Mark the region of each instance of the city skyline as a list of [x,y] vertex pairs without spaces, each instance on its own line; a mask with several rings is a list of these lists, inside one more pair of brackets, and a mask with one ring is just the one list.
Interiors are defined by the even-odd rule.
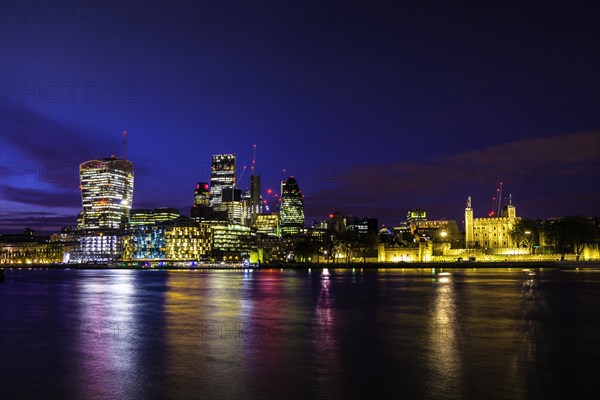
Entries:
[[[211,203],[211,207],[216,205],[215,211],[226,210],[226,206],[221,206],[221,185],[225,189],[241,190],[236,196],[242,200],[249,201],[248,197],[244,198],[244,192],[246,197],[252,193],[252,179],[259,182],[258,185],[260,191],[260,168],[254,164],[253,171],[248,175],[244,174],[251,169],[244,164],[241,169],[237,169],[236,161],[237,157],[237,153],[225,153],[223,154],[213,154],[211,157],[213,162],[207,163],[208,173],[201,173],[201,177],[208,182],[215,179],[211,172],[215,167],[215,158],[231,157],[233,161],[233,169],[228,172],[218,172],[217,175],[222,174],[232,175],[226,179],[230,185],[222,185],[220,181],[214,186],[200,180],[195,183],[196,194],[187,187],[188,191],[188,204],[181,207],[173,206],[167,199],[165,203],[148,203],[143,200],[136,204],[137,196],[135,196],[132,203],[130,199],[129,209],[138,209],[173,208],[177,210],[183,215],[192,215],[189,211],[190,205],[194,205],[196,196],[198,196],[199,184],[207,185],[213,202],[216,197],[216,202]],[[440,216],[421,205],[427,203],[425,198],[420,201],[415,202],[413,207],[407,207],[406,210],[399,210],[399,214],[392,221],[392,223],[380,223],[380,227],[384,226],[388,227],[395,226],[402,222],[406,221],[406,213],[416,209],[424,208],[433,217],[439,219],[456,220],[461,230],[464,229],[464,218],[462,218],[461,205],[468,196],[470,202],[474,197],[474,217],[480,217],[493,216],[498,208],[507,204],[512,197],[513,193],[504,192],[498,202],[499,189],[508,183],[509,185],[513,182],[498,182],[495,188],[490,187],[490,196],[485,199],[478,199],[470,194],[465,193],[462,203],[456,204],[456,218],[450,218],[445,215]],[[63,227],[74,227],[78,226],[77,217],[81,210],[82,195],[80,190],[82,186],[78,184],[77,189],[79,196],[79,211],[72,215],[64,218],[58,218],[59,222],[55,224],[51,221],[44,222],[48,214],[43,212],[37,213],[32,213],[37,216],[31,218],[31,223],[16,227],[0,230],[4,232],[17,232],[21,231],[25,228],[31,228],[43,225],[45,229],[41,231],[54,232]],[[343,211],[348,208],[343,204],[333,205],[329,212],[321,215],[315,215],[309,219],[309,217],[305,217],[305,226],[309,227],[314,223],[330,218],[333,212],[342,212],[342,214],[357,217],[368,217],[381,218],[376,214],[362,215]],[[280,197],[284,187],[284,183],[289,177],[295,180],[295,176],[287,175],[289,176],[282,175],[282,179],[267,188],[263,189],[265,197],[265,202],[272,200],[278,201],[277,194],[278,190]],[[83,165],[88,164],[94,167],[93,163],[98,162],[110,164],[110,161],[126,161],[131,167],[132,163],[135,169],[136,163],[131,160],[126,160],[117,156],[113,154],[109,157],[100,157],[84,161],[74,167],[79,168]],[[470,173],[474,179],[478,171],[472,170],[459,171],[458,169],[445,171],[441,169],[435,170],[429,170],[432,179],[443,179],[444,176],[455,174]],[[544,217],[524,215],[525,218],[538,219],[558,218],[570,215],[582,215],[590,217],[597,217],[598,214],[585,215],[578,212],[574,212],[561,215],[553,215]],[[30,174],[29,178],[35,177],[36,173],[40,177],[44,174],[43,169],[33,169],[25,172]],[[74,176],[82,185],[85,179],[80,181],[79,172],[76,172]],[[216,186],[219,193],[215,196],[213,194]],[[233,192],[227,195],[230,199],[234,194]],[[276,210],[265,210],[264,212],[269,213]],[[9,169],[4,166],[4,174]],[[73,172],[69,171],[67,175],[72,176]],[[519,203],[522,198],[517,194]],[[263,196],[262,190],[259,194],[262,199]],[[535,177],[532,177],[532,182],[535,182]],[[284,169],[282,174],[288,171]],[[281,187],[275,187],[278,183]],[[253,165],[252,161],[247,164]],[[137,193],[134,186],[133,191]],[[486,206],[485,201],[486,199],[488,204]],[[70,222],[65,224],[63,221]],[[256,144],[252,147],[256,148]],[[510,186],[506,189],[510,190]]]
[[255,3],[260,12],[253,12],[241,2],[181,2],[177,8],[157,2],[104,5],[95,19],[79,10],[68,14],[64,4],[55,4],[62,16],[54,19],[42,3],[34,3],[35,10],[3,8],[0,41],[1,108],[0,113],[0,231],[17,231],[29,226],[49,231],[74,224],[80,205],[78,166],[83,160],[122,155],[120,131],[128,130],[127,159],[136,164],[135,208],[175,207],[186,215],[195,183],[210,181],[211,154],[237,153],[238,168],[247,167],[240,189],[249,189],[250,168],[254,165],[262,191],[277,191],[280,179],[294,175],[303,189],[307,225],[338,210],[346,215],[376,216],[383,225],[395,225],[410,211],[420,206],[433,217],[461,221],[465,198],[472,195],[476,217],[488,214],[499,181],[514,195],[522,217],[542,219],[576,214],[600,216],[600,190],[596,183],[600,174],[600,116],[597,112],[600,81],[596,72],[600,63],[594,14],[588,3],[569,6],[493,2],[484,6],[458,3],[410,2],[382,7],[368,7],[359,2]]

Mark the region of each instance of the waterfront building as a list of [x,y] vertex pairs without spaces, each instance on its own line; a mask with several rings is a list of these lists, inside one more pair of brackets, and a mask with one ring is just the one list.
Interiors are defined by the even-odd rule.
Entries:
[[509,196],[508,204],[501,210],[501,214],[497,217],[473,218],[473,209],[471,205],[471,198],[469,195],[465,212],[465,239],[467,248],[485,248],[489,249],[504,248],[515,248],[516,244],[511,237],[510,233],[519,219],[516,214],[516,208],[512,203],[512,196]]
[[278,214],[273,213],[271,214],[261,214],[256,216],[256,220],[254,226],[256,229],[258,234],[262,234],[267,236],[280,237],[281,235],[280,226],[279,221],[280,219]]
[[123,243],[124,231],[116,229],[103,229],[101,230],[93,229],[87,230],[78,230],[74,237],[78,244],[72,248],[71,253],[65,255],[69,262],[76,263],[103,263],[115,261],[121,258]]
[[130,214],[130,226],[146,225],[173,220],[181,216],[179,210],[172,208],[156,208],[152,210],[150,209],[131,209]]
[[130,230],[128,235],[124,238],[123,247],[123,261],[142,260],[161,260],[166,258],[165,250],[166,246],[166,226],[150,225],[145,225],[133,226]]
[[167,228],[165,232],[165,258],[168,260],[200,260],[208,258],[212,254],[213,246],[213,237],[212,232],[207,224],[199,224],[191,221],[188,223],[177,223]]
[[27,230],[25,234],[8,234],[0,235],[0,264],[13,265],[59,263],[64,261],[64,255],[71,243],[53,240],[52,237],[44,236],[37,236]]
[[256,251],[256,232],[254,229],[244,225],[220,222],[210,222],[209,225],[213,235],[214,250],[213,255],[218,259],[229,261],[237,261],[245,259],[251,252]]
[[134,182],[134,174],[132,162],[126,160],[113,157],[86,161],[80,165],[80,183],[82,202],[82,211],[78,218],[78,229],[115,229],[124,227],[128,223],[129,213],[132,205]]
[[153,261],[157,260],[164,261],[196,261],[208,258],[211,254],[213,249],[212,233],[208,225],[198,223],[185,217],[181,217],[174,220],[166,221],[150,225],[135,226],[131,228],[128,235],[123,238],[123,261]]
[[236,154],[212,154],[211,174],[210,185],[211,203],[212,207],[220,205],[222,201],[222,195],[223,189],[236,189]]
[[304,227],[304,211],[303,196],[296,179],[292,176],[282,185],[280,217],[281,229],[282,235],[294,235],[299,233]]

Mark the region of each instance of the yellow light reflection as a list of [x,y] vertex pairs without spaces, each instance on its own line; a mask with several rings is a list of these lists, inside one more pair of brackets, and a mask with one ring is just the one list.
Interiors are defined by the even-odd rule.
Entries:
[[429,350],[429,359],[430,369],[435,373],[431,376],[435,381],[434,385],[445,387],[449,394],[460,397],[462,370],[462,365],[459,348],[459,342],[460,336],[454,287],[451,274],[447,272],[441,272],[436,275],[436,291],[430,324]]

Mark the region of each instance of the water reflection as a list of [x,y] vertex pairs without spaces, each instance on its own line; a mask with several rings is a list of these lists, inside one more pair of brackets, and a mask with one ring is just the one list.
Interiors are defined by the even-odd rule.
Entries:
[[135,305],[132,299],[135,292],[134,285],[134,271],[117,271],[107,275],[86,276],[81,282],[80,295],[77,295],[80,326],[74,333],[75,345],[81,355],[78,359],[79,389],[77,394],[78,398],[89,399],[116,397],[122,396],[141,386],[132,385],[138,366],[136,362],[137,353],[134,345],[136,340],[135,323],[132,319]]
[[535,365],[539,360],[537,359],[545,353],[540,347],[545,345],[545,341],[542,337],[542,328],[540,324],[540,317],[544,309],[544,304],[539,292],[539,276],[540,272],[534,269],[524,269],[522,273],[521,295],[522,299],[522,309],[520,321],[514,333],[514,338],[516,342],[515,350],[510,371],[510,377],[515,387],[522,388],[517,397],[524,398],[528,398],[528,392],[539,390],[530,386],[538,380]]
[[168,386],[169,396],[175,398],[191,398],[206,393],[222,393],[223,397],[233,396],[241,381],[229,379],[232,372],[240,369],[241,346],[240,315],[242,308],[238,293],[241,286],[241,277],[235,272],[214,273],[204,272],[195,273],[170,271],[168,275],[168,289],[165,303],[167,351],[167,375],[173,377]]
[[442,393],[446,393],[449,398],[460,398],[462,389],[462,363],[459,344],[460,338],[459,322],[457,318],[456,296],[451,274],[447,272],[441,272],[436,275],[436,286],[429,331],[429,367],[433,373],[430,377],[434,379],[430,384],[430,389],[439,394],[442,389]]
[[340,366],[338,340],[336,330],[336,313],[334,297],[332,291],[332,284],[333,278],[326,267],[322,273],[321,277],[320,288],[315,310],[315,320],[313,336],[314,351],[316,355],[316,363],[317,393],[324,397],[328,397],[328,394],[339,393],[340,388],[339,375]]
[[352,270],[331,270],[331,279],[322,279],[320,268],[311,271],[214,271],[200,272],[126,271],[14,271],[9,282],[0,288],[0,386],[4,398],[67,398],[90,399],[147,398],[370,398],[379,390],[395,398],[432,398],[511,399],[582,398],[595,390],[595,368],[600,352],[597,338],[600,325],[599,272],[579,274],[547,270],[452,270],[452,275],[433,273],[431,269],[357,273],[355,282]]

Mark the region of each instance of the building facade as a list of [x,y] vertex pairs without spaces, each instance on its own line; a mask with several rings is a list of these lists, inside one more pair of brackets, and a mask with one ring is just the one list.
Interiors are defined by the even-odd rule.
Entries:
[[304,207],[303,196],[296,179],[292,175],[282,186],[280,215],[281,233],[285,236],[298,234],[304,227]]
[[147,225],[162,222],[170,221],[176,219],[180,217],[180,213],[177,209],[171,208],[156,208],[152,210],[150,209],[132,209],[130,212],[130,226]]
[[121,228],[128,223],[129,213],[132,205],[134,182],[134,175],[133,166],[130,161],[114,158],[109,158],[86,161],[80,165],[80,184],[82,200],[82,210],[78,219],[78,229],[114,229]]
[[509,196],[509,202],[502,210],[499,217],[473,218],[473,209],[471,205],[471,198],[469,196],[465,210],[465,239],[467,248],[480,248],[484,249],[507,248],[517,247],[510,234],[513,228],[520,218],[516,214],[516,208],[512,203],[512,196]]
[[211,203],[212,206],[218,206],[222,201],[222,195],[223,189],[236,189],[236,154],[214,154],[212,156],[210,185]]
[[207,224],[200,224],[182,217],[177,220],[151,225],[134,226],[123,240],[123,261],[152,261],[156,260],[169,261],[196,261],[205,259],[211,256],[213,248],[213,239],[211,230]]
[[218,259],[229,261],[236,261],[241,260],[248,256],[251,252],[256,251],[256,234],[255,230],[245,225],[226,223],[210,223],[210,227],[213,233],[214,247],[213,255]]

